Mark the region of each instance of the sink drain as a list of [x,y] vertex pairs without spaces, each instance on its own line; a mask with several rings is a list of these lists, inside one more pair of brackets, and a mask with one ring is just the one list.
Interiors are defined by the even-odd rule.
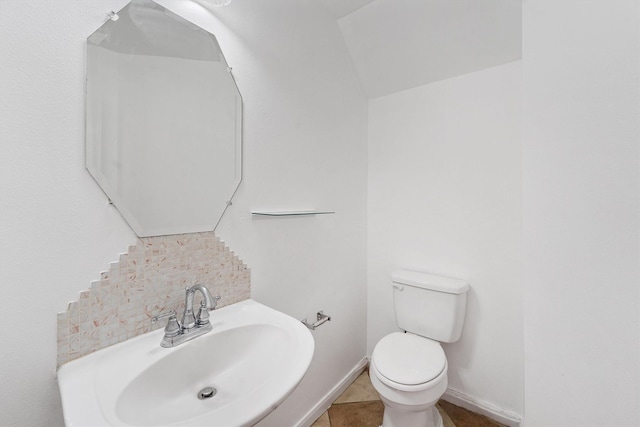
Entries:
[[217,392],[216,388],[210,387],[206,387],[204,388],[198,392],[197,397],[198,395],[198,399],[203,400],[208,399],[214,396]]

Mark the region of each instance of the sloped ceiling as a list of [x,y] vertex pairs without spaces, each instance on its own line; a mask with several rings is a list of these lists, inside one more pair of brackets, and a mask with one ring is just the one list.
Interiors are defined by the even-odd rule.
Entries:
[[337,18],[341,18],[376,0],[320,0],[326,8],[330,10],[333,15]]
[[363,88],[368,97],[374,98],[421,85],[521,59],[521,0],[320,0],[336,16]]

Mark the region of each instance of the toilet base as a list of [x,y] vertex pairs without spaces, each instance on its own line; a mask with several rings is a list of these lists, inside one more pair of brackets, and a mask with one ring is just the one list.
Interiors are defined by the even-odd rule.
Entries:
[[377,367],[376,349],[374,349],[370,363],[369,374],[371,383],[380,396],[384,406],[383,423],[381,427],[443,427],[443,420],[435,405],[445,392],[448,384],[447,373],[448,365],[445,357],[443,361],[443,368],[439,374],[428,382],[414,385],[394,382],[380,373]]
[[383,398],[383,403],[385,404],[382,427],[443,427],[443,422],[442,418],[436,407],[432,406],[418,411],[407,411],[407,406],[397,407],[389,402],[384,402]]

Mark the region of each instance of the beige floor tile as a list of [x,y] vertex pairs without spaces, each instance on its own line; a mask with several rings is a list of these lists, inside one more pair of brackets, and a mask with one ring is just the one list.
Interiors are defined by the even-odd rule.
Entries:
[[339,403],[360,402],[380,400],[379,395],[373,387],[370,381],[367,370],[365,370],[338,398],[334,403]]
[[369,401],[367,402],[359,402],[336,404],[332,405],[328,411],[331,424],[331,427],[379,427],[382,423],[384,408],[382,401]]
[[320,418],[319,418],[313,423],[311,427],[331,427],[328,411],[325,411]]
[[438,403],[436,407],[440,414],[442,418],[443,422],[443,427],[456,427],[456,426],[449,416],[442,408]]
[[504,427],[503,425],[492,420],[487,417],[467,410],[452,404],[441,399],[438,404],[458,426],[473,427]]

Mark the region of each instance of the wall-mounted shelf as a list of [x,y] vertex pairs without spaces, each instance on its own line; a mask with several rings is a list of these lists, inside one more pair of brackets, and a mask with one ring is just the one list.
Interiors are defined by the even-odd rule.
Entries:
[[336,213],[333,211],[324,211],[308,210],[306,211],[252,211],[251,214],[258,216],[280,217],[303,216],[321,215],[332,214]]

